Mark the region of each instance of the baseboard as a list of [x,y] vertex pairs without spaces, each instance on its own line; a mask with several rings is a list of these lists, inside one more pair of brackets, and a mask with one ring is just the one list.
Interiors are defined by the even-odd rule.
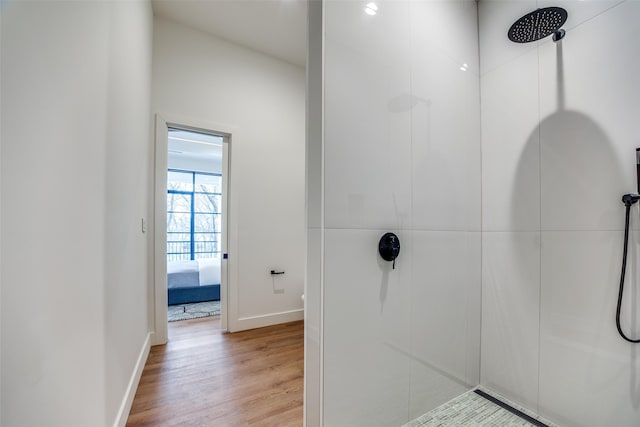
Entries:
[[125,427],[138,386],[144,367],[149,354],[151,342],[151,333],[148,333],[141,350],[133,372],[128,385],[114,425],[114,427]]
[[252,329],[301,320],[304,320],[304,309],[297,309],[284,312],[274,313],[266,315],[239,318],[235,323],[235,328],[230,332],[235,332],[245,330]]
[[167,340],[162,340],[159,334],[153,331],[149,333],[150,335],[150,345],[153,346],[162,345],[167,344]]

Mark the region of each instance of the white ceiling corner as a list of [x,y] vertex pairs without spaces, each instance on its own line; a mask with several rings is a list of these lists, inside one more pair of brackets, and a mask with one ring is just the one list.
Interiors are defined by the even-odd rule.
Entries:
[[235,43],[264,53],[304,68],[306,60],[306,0],[152,0],[154,14],[158,15]]

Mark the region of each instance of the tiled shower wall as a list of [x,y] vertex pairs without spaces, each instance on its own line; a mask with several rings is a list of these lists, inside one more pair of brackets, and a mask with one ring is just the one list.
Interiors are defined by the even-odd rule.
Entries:
[[[482,323],[481,383],[565,426],[635,426],[640,424],[640,345],[627,343],[618,336],[614,321],[622,252],[624,209],[619,197],[624,193],[635,192],[635,148],[640,146],[640,43],[640,1],[484,1],[479,1],[482,135]],[[566,37],[558,44],[549,38],[522,46],[508,41],[506,31],[517,18],[538,7],[563,6],[569,13]],[[637,318],[640,307],[638,209],[634,206],[623,327],[629,334],[640,336],[640,323]]]
[[[622,250],[624,210],[619,197],[635,190],[634,149],[640,146],[640,51],[640,1],[493,1],[481,0],[477,5],[472,1],[380,2],[377,16],[364,15],[364,2],[327,2],[315,9],[325,22],[316,27],[316,62],[313,94],[309,105],[313,123],[308,154],[309,253],[307,295],[307,369],[321,385],[307,389],[307,425],[344,426],[398,426],[479,383],[565,426],[634,426],[640,424],[640,345],[628,344],[617,335],[614,319]],[[535,9],[554,5],[568,9],[565,40],[517,45],[506,39],[507,28],[519,17]],[[640,288],[640,222],[637,205],[634,209],[622,328],[640,337]],[[386,231],[398,233],[403,247],[395,269],[377,258],[377,240]]]
[[[324,2],[324,147],[309,147],[309,275],[310,294],[308,319],[323,326],[322,373],[309,366],[318,360],[308,354],[308,371],[323,378],[323,426],[398,426],[463,392],[479,383],[481,258],[480,121],[477,9],[474,1],[419,2],[381,1],[376,16],[365,15],[363,1]],[[394,268],[378,256],[378,241],[385,232],[395,232],[401,240],[401,252]],[[324,281],[322,320],[314,312],[320,272]],[[323,208],[318,218],[318,163],[322,159]],[[310,353],[318,349],[319,334],[308,341]],[[314,262],[323,255],[323,268]],[[316,408],[308,405],[308,425],[310,415]]]

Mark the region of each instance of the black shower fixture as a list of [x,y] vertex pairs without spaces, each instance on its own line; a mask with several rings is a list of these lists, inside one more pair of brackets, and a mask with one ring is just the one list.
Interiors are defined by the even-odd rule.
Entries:
[[624,237],[622,263],[616,313],[615,319],[617,329],[621,337],[625,340],[632,343],[640,343],[640,338],[631,338],[624,333],[621,326],[621,311],[625,280],[627,258],[628,252],[628,246],[630,222],[630,211],[632,206],[636,203],[640,201],[640,148],[636,148],[636,159],[637,187],[638,193],[623,194],[622,201],[625,206],[625,218]]
[[547,7],[538,9],[519,18],[510,28],[508,32],[508,38],[515,43],[526,43],[539,40],[553,34],[553,40],[557,41],[563,38],[566,31],[560,28],[567,20],[568,14],[565,9],[558,7]]
[[380,239],[379,244],[379,253],[382,259],[386,261],[393,261],[393,265],[392,268],[395,269],[395,260],[398,256],[400,251],[400,242],[398,237],[395,233],[388,232],[383,235]]

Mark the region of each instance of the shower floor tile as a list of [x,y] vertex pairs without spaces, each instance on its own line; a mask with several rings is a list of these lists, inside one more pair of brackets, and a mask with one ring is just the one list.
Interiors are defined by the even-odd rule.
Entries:
[[[476,427],[537,426],[479,395],[472,390],[461,395],[406,424],[402,427],[454,427],[465,426]],[[536,416],[531,412],[510,402],[499,396],[501,401],[538,420],[545,425],[552,427],[558,426]],[[493,393],[489,393],[483,389],[479,390],[496,397]]]

